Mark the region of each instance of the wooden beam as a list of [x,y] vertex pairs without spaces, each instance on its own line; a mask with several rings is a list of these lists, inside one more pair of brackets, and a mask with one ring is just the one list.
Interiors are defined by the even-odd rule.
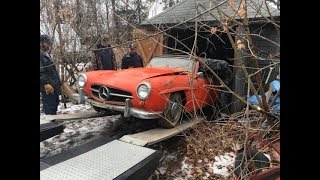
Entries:
[[159,38],[155,40],[155,45],[151,51],[148,56],[148,59],[146,59],[146,63],[148,63],[149,62],[151,58],[154,53],[154,52],[156,49],[159,43],[158,43],[160,39],[160,36],[156,36]]
[[151,145],[169,138],[181,133],[186,130],[192,127],[203,120],[205,118],[201,117],[197,119],[192,119],[194,120],[186,122],[182,122],[182,124],[180,124],[173,128],[169,129],[158,128],[149,130],[134,134],[126,135],[122,136],[119,140],[125,142],[136,145],[140,146]]
[[143,66],[147,65],[146,64],[146,62],[147,58],[144,50],[140,42],[141,41],[137,41],[139,48],[140,49],[143,60]]

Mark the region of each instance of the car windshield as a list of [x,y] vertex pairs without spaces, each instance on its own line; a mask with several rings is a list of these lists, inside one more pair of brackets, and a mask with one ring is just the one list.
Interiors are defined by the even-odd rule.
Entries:
[[192,70],[194,60],[189,60],[189,58],[181,57],[155,57],[153,58],[152,58],[146,67],[160,67],[175,68],[179,68],[186,69],[184,70],[191,72]]

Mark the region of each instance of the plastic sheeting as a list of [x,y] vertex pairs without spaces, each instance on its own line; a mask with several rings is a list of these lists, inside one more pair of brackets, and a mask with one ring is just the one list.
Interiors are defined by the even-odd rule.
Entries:
[[[280,82],[277,80],[275,80],[270,83],[270,86],[272,86],[273,91],[269,99],[268,104],[270,104],[274,98],[274,96],[280,88]],[[280,95],[279,95],[276,100],[274,104],[270,110],[271,112],[280,113]],[[257,97],[254,95],[252,96],[248,99],[250,104],[253,105],[259,105],[259,103]],[[265,92],[265,96],[267,96],[268,92]],[[261,102],[261,95],[259,95],[259,98]]]

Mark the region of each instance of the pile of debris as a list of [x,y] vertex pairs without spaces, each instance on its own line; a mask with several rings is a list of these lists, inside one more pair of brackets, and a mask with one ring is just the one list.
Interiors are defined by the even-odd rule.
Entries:
[[[177,179],[230,179],[239,177],[242,172],[242,177],[247,176],[253,176],[259,172],[263,172],[278,166],[280,163],[280,153],[257,139],[252,138],[249,136],[258,135],[265,141],[274,142],[278,140],[279,130],[270,130],[262,128],[263,118],[261,118],[261,114],[251,109],[247,115],[245,112],[239,112],[232,115],[216,121],[207,121],[197,124],[195,127],[188,131],[181,137],[170,144],[164,144],[173,147],[177,151],[170,151],[170,147],[166,147],[164,159],[154,175],[154,179],[166,179],[171,177]],[[253,149],[258,155],[268,158],[268,163],[263,164],[262,168],[254,172],[245,170],[244,166],[239,167],[239,161],[241,164],[244,150],[253,152]],[[179,161],[180,167],[176,168],[170,166],[177,166],[177,162],[172,161]],[[246,127],[247,120],[249,120],[249,128]],[[253,156],[247,156],[247,160],[251,158]]]

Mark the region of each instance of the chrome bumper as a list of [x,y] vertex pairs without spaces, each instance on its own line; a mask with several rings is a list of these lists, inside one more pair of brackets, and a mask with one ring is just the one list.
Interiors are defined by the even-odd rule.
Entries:
[[92,99],[86,99],[86,100],[90,105],[106,109],[117,111],[124,112],[124,117],[128,117],[131,115],[138,118],[145,119],[156,119],[161,117],[162,112],[149,112],[145,111],[135,108],[131,107],[131,103],[130,99],[126,99],[125,102],[125,106],[116,105],[106,104],[99,102],[96,101]]

